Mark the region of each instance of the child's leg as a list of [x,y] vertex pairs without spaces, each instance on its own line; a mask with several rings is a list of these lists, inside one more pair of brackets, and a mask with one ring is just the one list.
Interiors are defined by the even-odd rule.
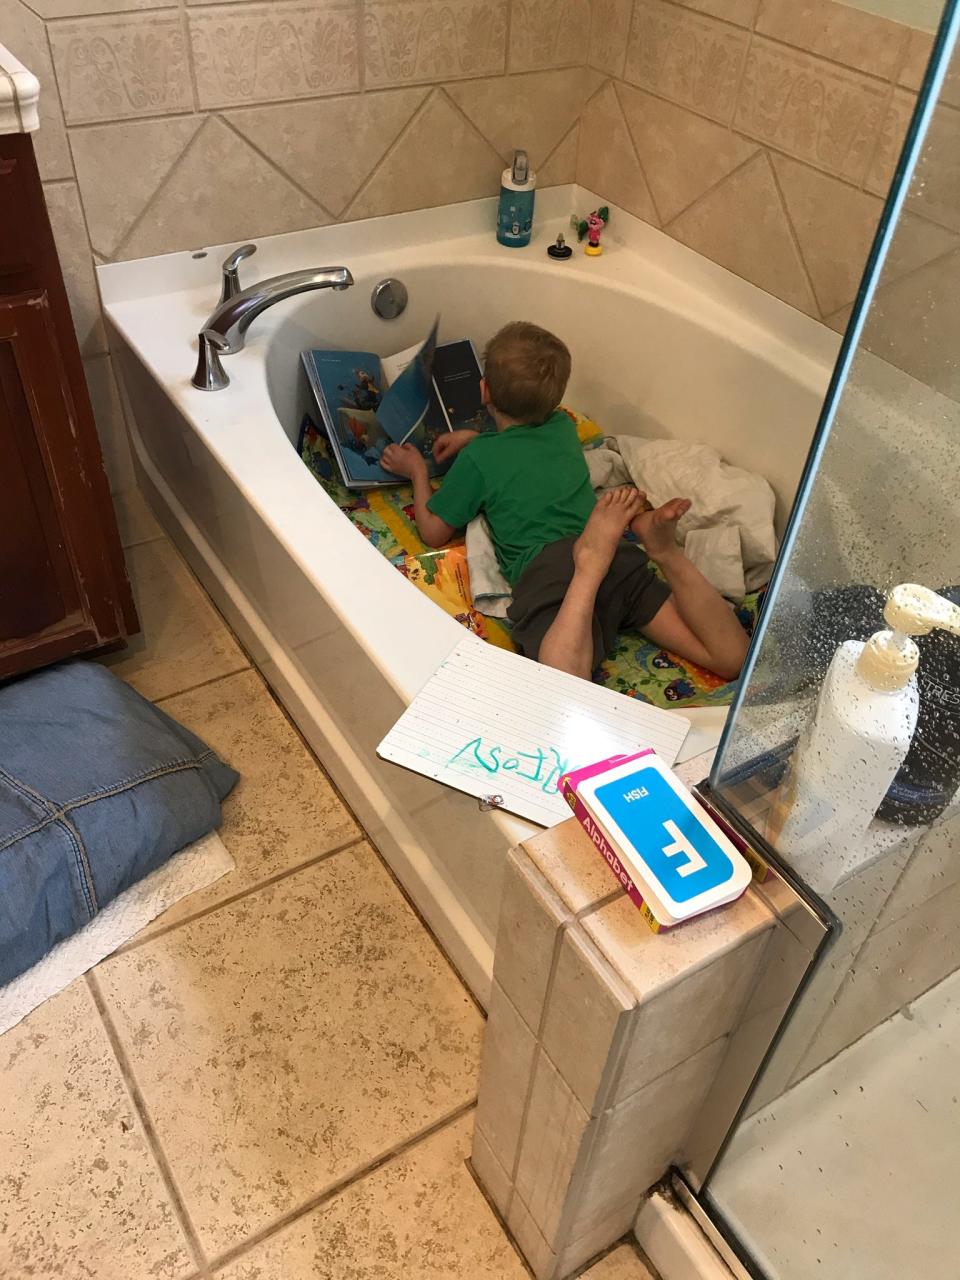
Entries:
[[539,648],[538,661],[559,670],[588,679],[592,676],[594,615],[597,593],[607,573],[627,526],[640,510],[641,498],[636,488],[621,488],[603,493],[573,549],[574,574],[555,619],[544,636]]

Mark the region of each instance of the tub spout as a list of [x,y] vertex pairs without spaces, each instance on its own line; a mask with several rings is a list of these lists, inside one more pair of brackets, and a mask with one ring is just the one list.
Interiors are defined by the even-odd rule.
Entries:
[[273,305],[297,294],[314,290],[329,288],[341,291],[351,287],[354,281],[350,271],[345,266],[306,269],[288,273],[267,279],[249,287],[222,302],[213,312],[203,328],[220,335],[226,342],[221,354],[231,354],[243,349],[247,329],[257,316]]

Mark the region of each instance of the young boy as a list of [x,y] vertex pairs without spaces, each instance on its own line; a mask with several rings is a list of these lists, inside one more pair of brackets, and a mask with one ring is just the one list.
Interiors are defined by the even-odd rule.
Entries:
[[[496,434],[461,430],[439,437],[433,450],[438,463],[457,455],[438,492],[432,493],[425,460],[414,446],[388,446],[381,461],[385,468],[412,481],[417,529],[427,546],[440,547],[479,513],[485,513],[502,571],[514,590],[508,615],[514,625],[513,638],[520,652],[549,666],[589,679],[604,658],[613,652],[619,630],[640,630],[654,643],[732,680],[740,672],[748,641],[730,607],[684,555],[675,539],[676,524],[691,504],[677,498],[652,511],[636,488],[619,488],[595,497],[574,422],[558,408],[570,376],[571,360],[566,346],[554,335],[528,322],[513,322],[499,331],[487,346],[481,396],[497,427]],[[629,526],[647,552],[623,537]],[[668,586],[654,573],[649,560],[657,561]]]

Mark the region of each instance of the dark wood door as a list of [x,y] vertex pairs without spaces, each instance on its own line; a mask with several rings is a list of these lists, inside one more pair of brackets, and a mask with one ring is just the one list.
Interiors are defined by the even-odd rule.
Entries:
[[0,137],[0,393],[0,679],[87,651],[115,647],[138,628],[82,368],[29,137]]

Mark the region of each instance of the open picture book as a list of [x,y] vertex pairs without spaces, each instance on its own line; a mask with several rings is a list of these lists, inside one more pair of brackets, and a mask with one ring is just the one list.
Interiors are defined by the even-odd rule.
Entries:
[[300,432],[312,425],[327,435],[345,487],[358,490],[406,483],[405,479],[385,470],[379,461],[390,443],[415,445],[428,461],[431,476],[441,472],[433,457],[433,445],[439,434],[462,428],[481,430],[494,427],[481,402],[480,384],[482,373],[475,348],[469,339],[437,344],[438,318],[425,342],[383,359],[371,352],[314,349],[302,353],[301,359],[310,394]]

